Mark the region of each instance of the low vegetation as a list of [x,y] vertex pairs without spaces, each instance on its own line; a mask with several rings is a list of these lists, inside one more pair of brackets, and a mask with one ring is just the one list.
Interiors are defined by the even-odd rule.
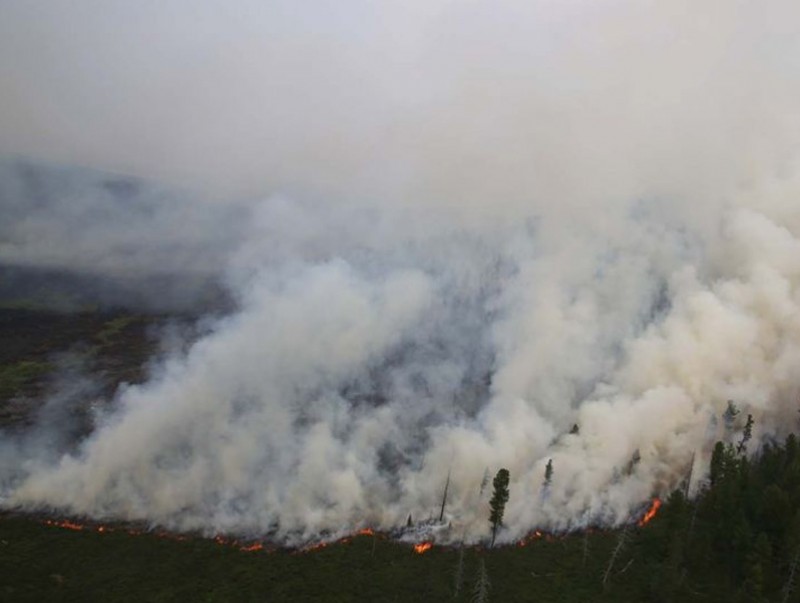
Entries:
[[50,368],[50,363],[41,361],[21,361],[11,364],[0,366],[0,400],[15,397],[34,385],[39,381],[41,377],[47,373]]
[[233,546],[198,537],[179,540],[148,534],[133,536],[122,531],[71,530],[44,525],[41,518],[8,515],[0,520],[0,599],[19,601],[413,601],[470,601],[478,590],[491,601],[713,601],[726,602],[799,601],[800,591],[794,588],[800,538],[800,445],[792,435],[784,443],[765,446],[755,460],[748,460],[731,446],[719,444],[714,456],[713,479],[694,501],[687,500],[680,489],[672,493],[648,525],[561,535],[539,535],[519,545],[495,547],[434,547],[419,555],[411,547],[379,535],[358,537],[311,551],[245,552]]
[[[46,525],[43,517],[12,514],[0,515],[0,601],[293,601],[509,601],[800,602],[800,576],[800,444],[793,434],[783,441],[762,444],[754,457],[747,457],[754,420],[730,405],[723,418],[726,424],[744,426],[734,442],[716,444],[705,483],[690,501],[681,487],[669,495],[647,525],[632,524],[616,530],[594,530],[563,535],[534,535],[521,545],[490,547],[419,547],[424,553],[380,535],[364,535],[311,551],[246,551],[202,537],[174,538],[151,534],[131,535],[124,530],[77,530]],[[110,384],[138,378],[155,345],[146,337],[152,318],[112,315],[81,315],[66,321],[59,316],[17,311],[0,313],[0,333],[7,344],[0,352],[0,402],[35,386],[50,369],[53,353],[80,342],[103,353],[92,354],[93,369],[105,374]],[[505,501],[505,475],[493,484],[497,504]],[[496,505],[496,524],[502,525],[502,505]],[[552,464],[548,464],[545,485],[553,474]],[[488,488],[490,475],[486,473],[481,488]]]

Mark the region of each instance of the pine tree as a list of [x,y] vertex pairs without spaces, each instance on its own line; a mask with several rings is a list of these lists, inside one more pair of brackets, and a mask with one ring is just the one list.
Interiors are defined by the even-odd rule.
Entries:
[[490,476],[490,472],[488,466],[484,472],[481,482],[480,487],[479,497],[482,497],[485,490],[489,483]]
[[710,465],[710,472],[709,476],[710,484],[713,486],[717,484],[722,476],[724,470],[725,452],[724,444],[720,441],[717,441],[713,450]]
[[553,464],[552,459],[549,459],[546,465],[545,471],[544,482],[544,487],[549,487],[551,483],[553,474]]
[[733,426],[733,423],[736,417],[740,412],[732,400],[728,400],[726,410],[723,416],[725,422],[726,428],[730,430]]
[[628,464],[625,469],[625,475],[632,475],[633,471],[637,464],[641,461],[641,456],[640,451],[637,447],[634,452]]
[[489,504],[491,509],[490,513],[489,520],[492,525],[492,537],[491,546],[495,545],[494,544],[498,527],[502,526],[502,522],[505,506],[509,498],[509,491],[508,487],[510,478],[509,470],[501,468],[496,475],[493,481],[493,494]]
[[737,446],[737,453],[742,454],[746,450],[746,446],[748,442],[752,436],[752,430],[754,423],[753,419],[752,414],[748,414],[746,424],[743,431],[742,437],[740,441]]

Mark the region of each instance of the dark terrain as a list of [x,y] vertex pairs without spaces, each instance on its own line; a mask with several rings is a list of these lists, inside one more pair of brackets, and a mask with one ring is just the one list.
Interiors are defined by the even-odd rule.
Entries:
[[109,398],[119,384],[140,382],[144,377],[148,359],[158,351],[157,326],[166,322],[166,317],[131,314],[118,311],[67,313],[12,308],[0,310],[0,424],[4,428],[30,422],[51,386],[63,375],[79,371],[84,377],[90,377],[95,396]]
[[[753,601],[800,601],[800,591],[794,588],[800,557],[800,447],[792,434],[785,442],[749,443],[756,455],[750,459],[729,443],[718,443],[711,466],[710,477],[694,500],[687,500],[680,488],[670,495],[652,522],[638,527],[634,516],[626,528],[532,538],[523,546],[453,548],[435,545],[423,555],[383,535],[363,535],[310,551],[243,551],[242,545],[194,535],[169,535],[139,526],[93,524],[89,518],[61,518],[7,511],[0,514],[0,601],[471,601],[483,566],[490,585],[489,601]],[[92,430],[91,405],[109,400],[120,383],[136,383],[146,377],[149,359],[161,351],[159,334],[171,327],[191,334],[190,319],[118,311],[62,313],[16,307],[0,309],[0,437],[29,428],[48,396],[77,382],[85,383],[60,401],[77,426],[72,432],[76,439]],[[47,519],[66,519],[79,525],[47,525]]]

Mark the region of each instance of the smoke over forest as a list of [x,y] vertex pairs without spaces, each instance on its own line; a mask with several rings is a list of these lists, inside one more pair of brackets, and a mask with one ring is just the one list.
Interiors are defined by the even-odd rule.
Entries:
[[[800,408],[800,101],[800,6],[793,2],[653,1],[404,2],[388,6],[353,0],[344,2],[138,3],[81,1],[45,8],[17,0],[0,7],[0,153],[0,267],[82,277],[99,300],[132,307],[200,313],[218,304],[200,338],[154,365],[145,383],[123,387],[95,413],[93,432],[75,445],[57,437],[51,420],[20,433],[0,432],[0,503],[5,508],[51,509],[98,518],[141,520],[180,530],[265,534],[296,542],[366,527],[391,528],[437,513],[445,480],[450,475],[446,515],[456,537],[476,541],[490,533],[484,475],[508,467],[512,479],[501,542],[519,537],[536,527],[559,529],[625,522],[643,502],[681,483],[693,462],[700,473],[717,438],[737,440],[745,423],[721,420],[729,400],[756,420],[750,450],[796,427]],[[553,479],[544,485],[545,465],[552,459]]]

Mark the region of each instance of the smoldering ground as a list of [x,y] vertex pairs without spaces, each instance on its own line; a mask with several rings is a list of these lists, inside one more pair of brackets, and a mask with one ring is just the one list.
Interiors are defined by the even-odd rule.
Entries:
[[[8,3],[4,22],[33,26],[1,43],[26,53],[0,53],[11,100],[3,114],[7,151],[125,171],[212,192],[202,203],[193,193],[155,197],[131,230],[117,192],[55,199],[44,213],[22,197],[4,197],[11,218],[4,226],[0,260],[57,269],[81,262],[86,271],[191,273],[197,265],[223,283],[236,308],[189,348],[160,364],[146,383],[119,390],[92,433],[74,451],[39,456],[36,446],[18,446],[13,479],[4,479],[3,505],[150,521],[177,529],[265,533],[297,540],[369,526],[386,528],[432,513],[450,470],[447,515],[459,536],[477,540],[489,531],[483,473],[507,466],[512,476],[503,540],[540,526],[555,528],[624,521],[642,501],[681,482],[693,457],[702,458],[717,437],[737,439],[737,427],[715,421],[731,399],[757,419],[753,444],[792,429],[797,415],[800,251],[797,154],[797,8],[791,3],[588,2],[410,3],[380,9],[355,1],[340,6],[242,3],[231,9],[204,2],[190,11],[148,5],[81,3],[73,15],[52,7],[34,21],[28,4]],[[68,237],[63,218],[77,203],[83,237]],[[544,464],[553,459],[554,479],[544,488]],[[83,29],[79,40],[65,34],[69,23]]]

